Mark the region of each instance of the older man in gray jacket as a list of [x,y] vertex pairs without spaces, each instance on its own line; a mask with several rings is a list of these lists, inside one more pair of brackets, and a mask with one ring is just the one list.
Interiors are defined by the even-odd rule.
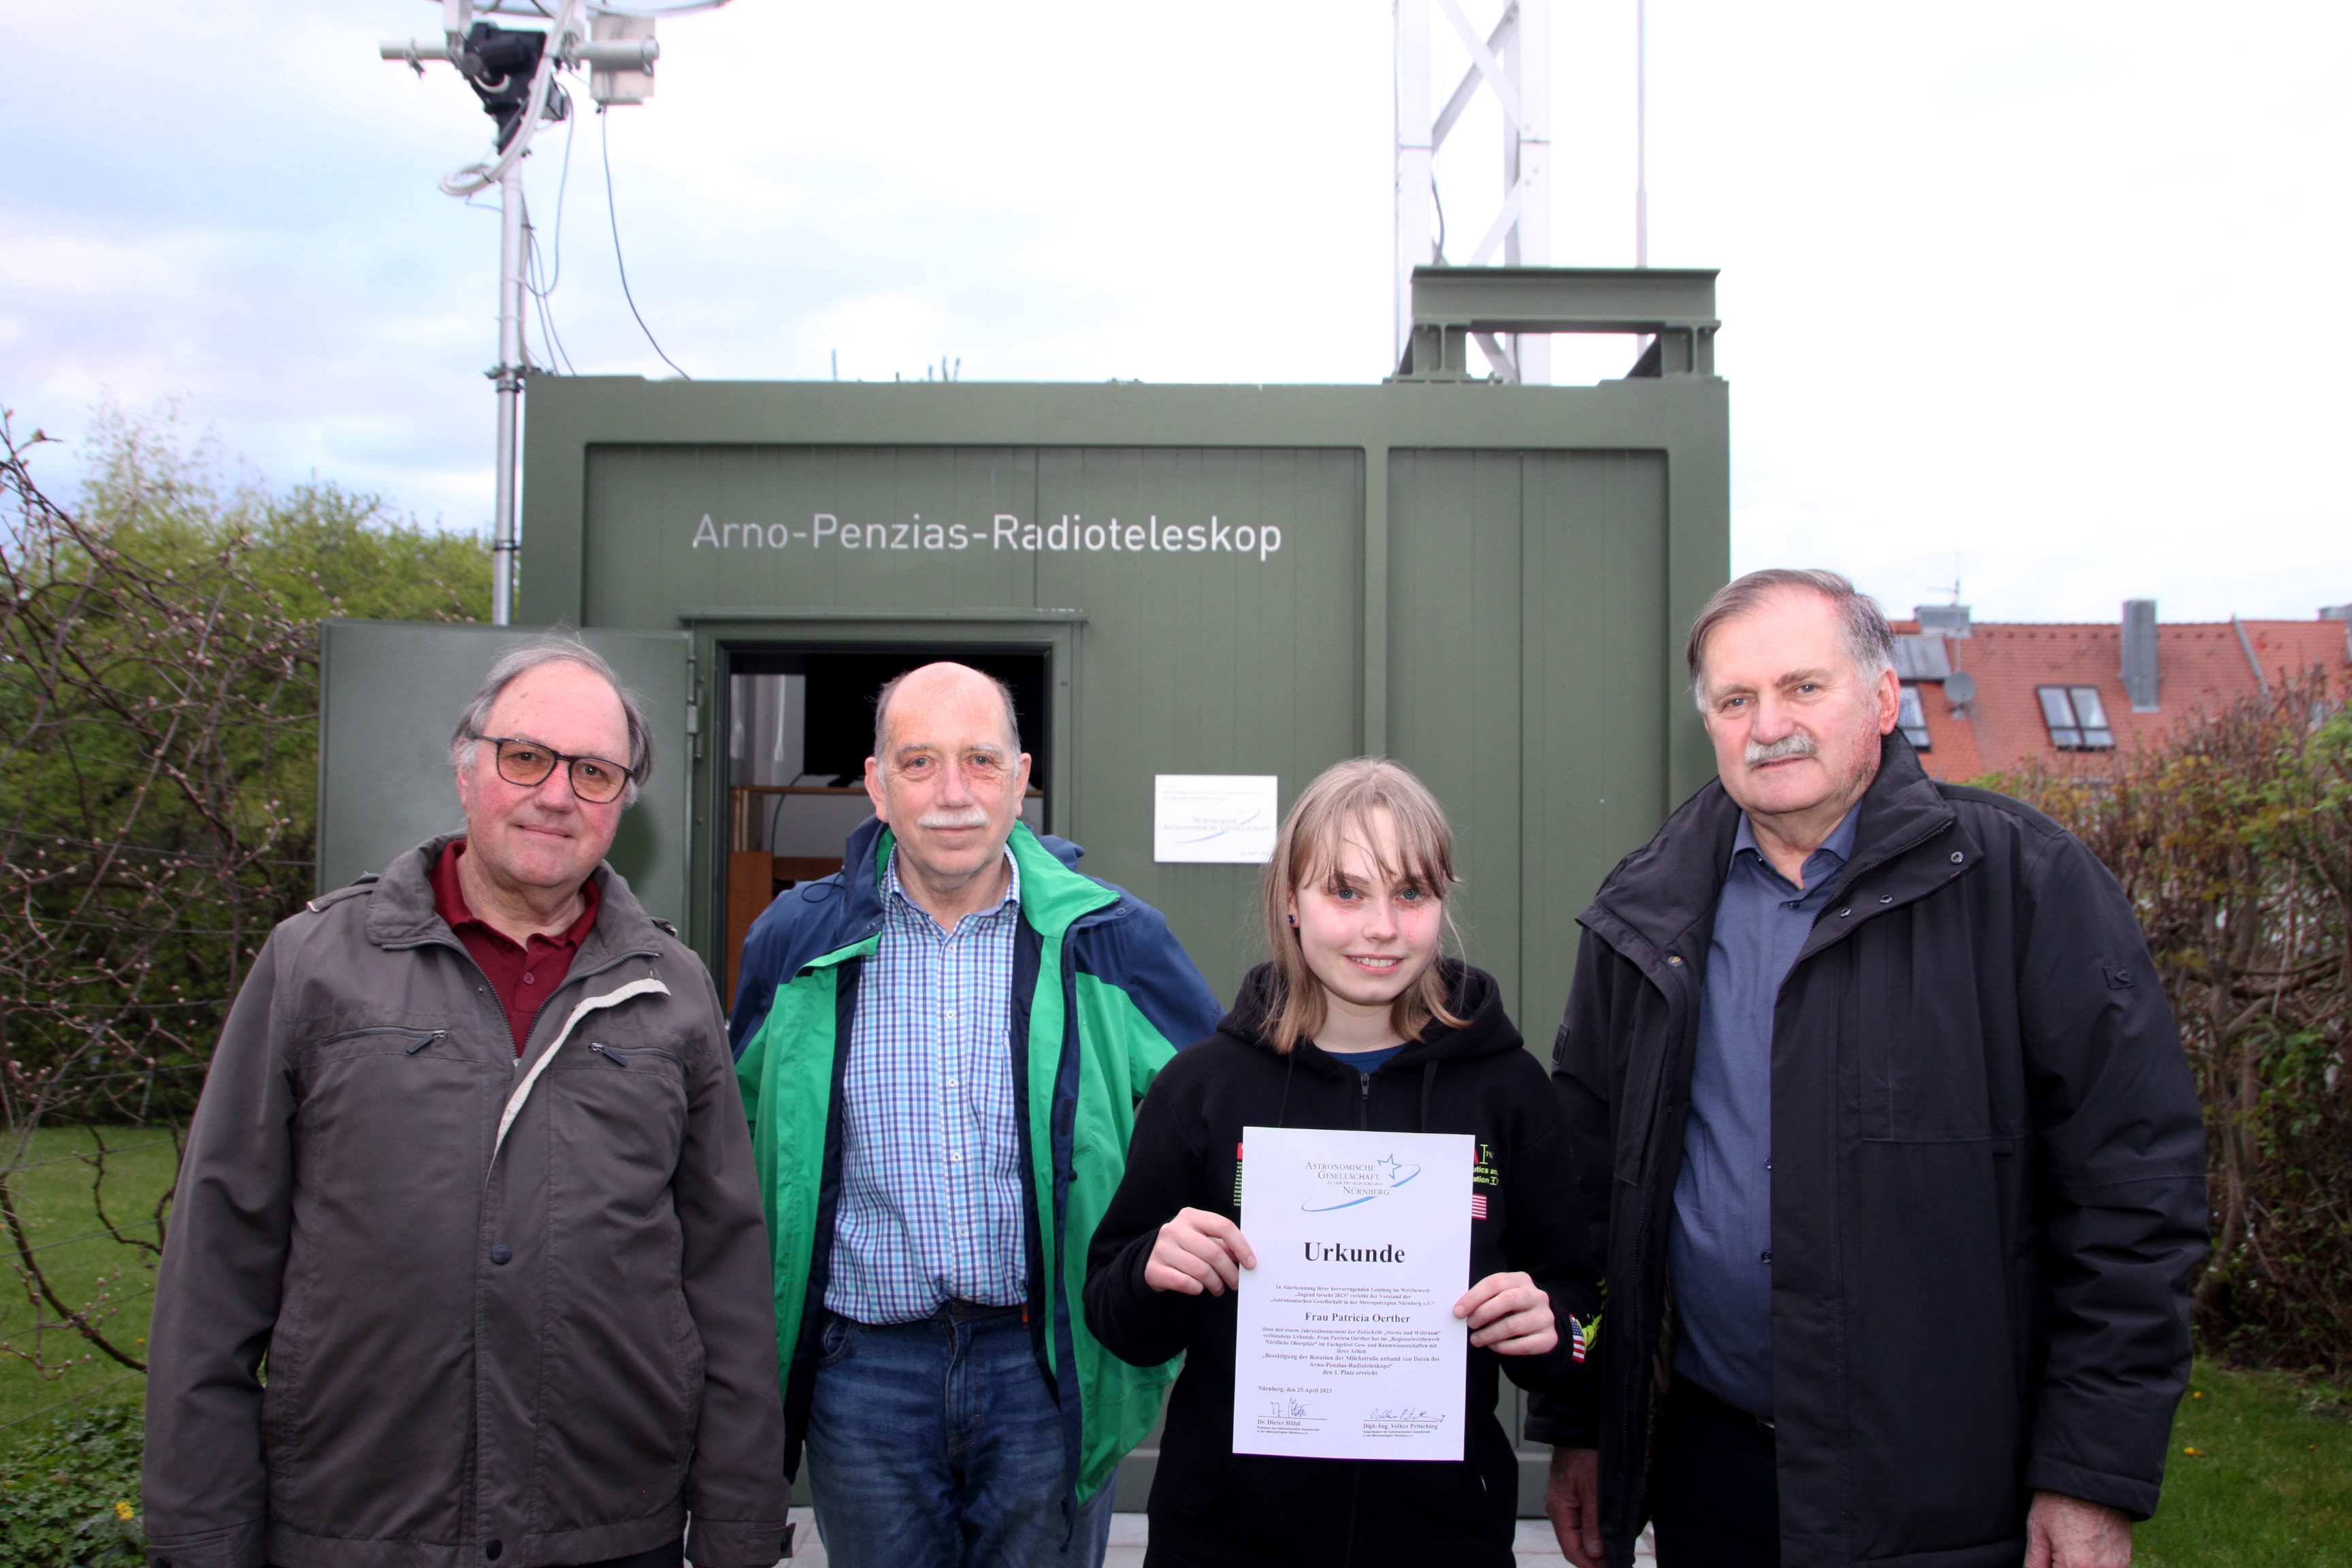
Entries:
[[453,742],[466,835],[433,840],[282,923],[258,955],[224,1030],[188,1139],[154,1310],[144,1486],[152,1568],[664,1568],[688,1553],[700,1568],[769,1568],[786,1550],[782,1443],[768,1248],[720,1005],[700,963],[602,860],[652,757],[644,720],[603,661],[576,643],[528,645],[497,663]]

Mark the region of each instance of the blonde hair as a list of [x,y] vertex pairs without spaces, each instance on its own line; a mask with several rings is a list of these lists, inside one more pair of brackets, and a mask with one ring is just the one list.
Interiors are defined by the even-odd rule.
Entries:
[[[1263,911],[1273,963],[1265,1003],[1265,1034],[1276,1054],[1287,1054],[1301,1037],[1311,1037],[1322,1028],[1327,1014],[1325,989],[1307,966],[1288,912],[1291,896],[1310,879],[1334,874],[1342,840],[1350,829],[1384,812],[1393,825],[1399,865],[1378,864],[1381,876],[1411,882],[1442,901],[1457,880],[1453,865],[1454,837],[1443,809],[1430,790],[1404,767],[1381,758],[1363,757],[1339,763],[1320,774],[1298,795],[1286,814],[1263,879]],[[1452,1012],[1439,963],[1434,962],[1391,1003],[1391,1028],[1401,1040],[1412,1041],[1433,1020],[1456,1028],[1467,1022]],[[1378,835],[1363,831],[1361,838],[1378,857]]]

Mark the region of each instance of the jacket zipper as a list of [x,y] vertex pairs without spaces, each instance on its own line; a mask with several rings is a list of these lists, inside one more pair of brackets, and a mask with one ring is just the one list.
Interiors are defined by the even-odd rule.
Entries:
[[343,1031],[329,1037],[320,1042],[321,1047],[347,1040],[379,1035],[391,1035],[412,1037],[414,1043],[407,1047],[404,1054],[413,1055],[436,1041],[446,1037],[447,1029],[425,1030],[404,1026],[378,1026]]
[[598,1042],[592,1042],[588,1049],[604,1056],[616,1066],[625,1068],[631,1065],[627,1058],[632,1056],[644,1055],[658,1057],[683,1068],[682,1058],[668,1050],[658,1047],[636,1047],[624,1048],[613,1047]]
[[[1666,1003],[1674,1027],[1670,1033],[1677,1038],[1683,1031],[1685,1019],[1697,1005],[1689,995],[1691,971],[1677,953],[1669,952],[1663,973],[1654,977]],[[1647,1179],[1649,1161],[1662,1157],[1646,1133],[1643,1167],[1636,1185],[1632,1226],[1635,1265],[1643,1264],[1648,1254],[1648,1230],[1653,1205],[1652,1183]],[[1668,1061],[1660,1060],[1648,1102],[1641,1110],[1644,1126],[1655,1131],[1671,1093]]]
[[[1659,990],[1665,1000],[1671,1025],[1666,1049],[1669,1058],[1685,1034],[1696,1035],[1696,1014],[1704,995],[1693,996],[1692,970],[1678,954],[1670,951],[1664,969],[1675,978],[1671,988],[1660,975]],[[1639,1398],[1647,1404],[1638,1418],[1631,1410],[1621,1413],[1601,1440],[1629,1447],[1636,1420],[1643,1426],[1646,1439],[1640,1467],[1646,1475],[1658,1441],[1662,1407],[1659,1396],[1645,1375]],[[1652,1211],[1657,1195],[1646,1167],[1635,1186],[1633,1216],[1634,1271],[1638,1279],[1647,1264]],[[1654,1361],[1661,1346],[1671,1360],[1674,1331],[1672,1275],[1662,1260],[1658,1267],[1663,1284],[1657,1342],[1643,1364]],[[1642,1109],[1646,1125],[1659,1130],[1665,1104],[1671,1098],[1667,1060],[1661,1059],[1650,1102]],[[1645,1148],[1645,1160],[1664,1157],[1654,1147]],[[1664,1195],[1669,1205],[1673,1202],[1671,1189]]]
[[[411,946],[440,945],[457,952],[467,964],[474,968],[483,983],[478,991],[490,996],[499,1012],[509,1043],[513,1043],[512,1016],[479,963],[454,937],[446,941],[430,935]],[[572,984],[593,979],[629,960],[638,958],[651,959],[658,957],[657,950],[639,949],[618,952],[593,970],[569,972],[562,984],[556,987],[533,1016],[533,1033],[539,1018],[545,1016],[555,996]],[[519,1067],[529,1047],[527,1038],[514,1048],[515,1060]]]
[[[509,1043],[514,1042],[511,1016],[482,966],[453,934],[446,939],[429,934],[418,942],[387,951],[403,951],[425,944],[441,945],[457,953],[463,962],[474,968],[482,984],[479,991],[489,995],[499,1013]],[[575,968],[550,995],[548,1002],[572,983],[591,980],[634,958],[652,959],[659,956],[656,949],[636,949],[615,953],[607,962],[592,971],[583,972]],[[479,1499],[479,1458],[465,1478],[465,1486]],[[520,1069],[528,1040],[515,1048],[514,1064]],[[548,1003],[543,1003],[532,1024],[535,1032],[538,1017],[545,1014]],[[478,1325],[481,1312],[478,1302],[476,1315]],[[478,1443],[480,1430],[478,1421],[476,1436]],[[486,1172],[485,1187],[488,1179]]]
[[1368,1073],[1360,1073],[1360,1130],[1369,1131],[1369,1101],[1371,1075]]

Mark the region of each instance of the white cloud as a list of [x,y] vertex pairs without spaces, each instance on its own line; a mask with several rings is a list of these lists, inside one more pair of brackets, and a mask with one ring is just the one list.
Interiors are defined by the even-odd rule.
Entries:
[[[1652,0],[1651,259],[1722,268],[1719,364],[1732,384],[1736,566],[1797,561],[1843,565],[1899,608],[1958,574],[1986,618],[2110,618],[2125,595],[2157,595],[2167,616],[2304,615],[2352,595],[2352,522],[2333,470],[2348,406],[2339,367],[2352,334],[2320,282],[2346,246],[2339,160],[2352,115],[2331,74],[2352,43],[2352,12],[2315,0],[2226,11],[2173,4],[1756,6],[1727,0]],[[609,125],[621,233],[637,304],[672,357],[699,376],[792,377],[917,375],[946,354],[971,379],[1369,381],[1389,363],[1389,10],[1339,0],[1146,9],[1094,5],[815,7],[748,1],[665,23],[658,95]],[[455,77],[376,60],[378,37],[432,34],[437,9],[407,0],[295,13],[253,1],[153,0],[106,37],[106,91],[91,92],[87,19],[56,6],[12,19],[12,79],[0,130],[20,150],[0,213],[0,396],[26,421],[68,430],[104,388],[137,407],[166,395],[278,480],[316,472],[467,528],[488,515],[497,221],[435,192],[437,175],[482,154],[489,124]],[[1632,5],[1555,0],[1554,260],[1599,265],[1631,259]],[[574,126],[555,320],[580,369],[666,374],[620,297],[593,115]],[[1485,109],[1466,120],[1444,157],[1453,252],[1471,245],[1498,179]],[[529,170],[534,214],[551,253],[565,128],[549,127]],[[1622,344],[1561,353],[1562,376],[1614,374]]]

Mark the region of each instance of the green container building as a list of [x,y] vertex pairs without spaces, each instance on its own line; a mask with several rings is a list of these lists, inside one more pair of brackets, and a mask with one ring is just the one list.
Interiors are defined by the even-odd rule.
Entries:
[[[1155,842],[1156,781],[1172,775],[1275,780],[1276,810],[1331,762],[1381,752],[1413,768],[1447,805],[1459,836],[1457,921],[1468,956],[1500,978],[1512,1014],[1540,1049],[1565,1004],[1581,909],[1606,871],[1713,771],[1680,664],[1685,628],[1727,573],[1727,395],[1712,371],[1713,273],[1472,268],[1416,277],[1414,347],[1391,382],[1351,386],[650,382],[621,377],[536,378],[529,389],[520,603],[513,629],[332,622],[324,645],[320,882],[334,887],[458,818],[440,740],[500,643],[535,627],[580,627],[647,700],[664,750],[614,858],[655,913],[672,920],[728,985],[742,929],[781,886],[830,869],[865,805],[852,777],[869,747],[871,692],[895,668],[940,657],[978,663],[1013,685],[1034,770],[1029,820],[1086,847],[1084,868],[1157,905],[1223,998],[1260,954],[1254,864],[1163,859]],[[1507,386],[1465,376],[1464,345],[1480,331],[1641,332],[1653,341],[1632,375],[1589,387]]]

